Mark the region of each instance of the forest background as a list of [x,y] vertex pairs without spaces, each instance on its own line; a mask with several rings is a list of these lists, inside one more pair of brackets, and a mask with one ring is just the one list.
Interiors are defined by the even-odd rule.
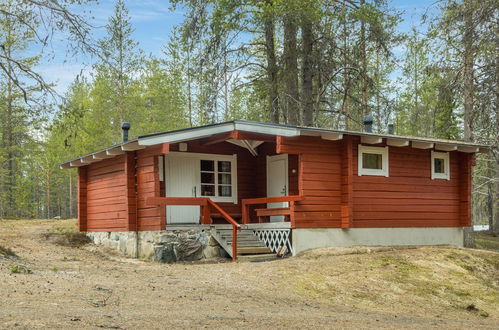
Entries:
[[[144,32],[137,40],[133,19],[142,13],[129,11],[125,0],[112,1],[113,10],[99,26],[96,14],[102,19],[102,3],[92,0],[0,0],[0,218],[47,218],[76,216],[76,170],[63,171],[58,167],[62,161],[121,142],[121,122],[130,121],[132,138],[144,134],[239,119],[361,131],[363,115],[373,114],[375,132],[387,132],[388,123],[394,124],[396,134],[472,141],[492,146],[491,153],[477,155],[472,193],[474,222],[495,224],[495,230],[499,232],[499,2],[492,0],[444,0],[423,2],[416,13],[402,1],[367,0],[178,0],[152,2],[159,9],[151,14],[169,20],[174,12],[177,19],[164,34],[166,38],[159,51],[146,53],[138,42],[160,43]],[[71,83],[62,84],[53,78],[53,70],[42,69],[44,63],[62,67],[75,61],[82,65],[82,70],[71,75]]]

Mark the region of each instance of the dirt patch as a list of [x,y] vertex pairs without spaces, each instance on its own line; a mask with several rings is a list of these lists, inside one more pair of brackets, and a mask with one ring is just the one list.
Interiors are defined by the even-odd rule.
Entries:
[[[159,264],[125,258],[112,250],[90,244],[77,248],[65,245],[56,245],[40,236],[45,233],[72,232],[68,228],[74,228],[75,221],[36,221],[0,221],[0,246],[14,250],[20,259],[0,259],[0,328],[105,328],[128,329],[136,328],[159,329],[167,327],[194,328],[373,328],[474,328],[495,329],[499,321],[499,253],[487,251],[462,249],[450,247],[322,249],[305,253],[301,256],[277,261],[254,263],[247,262]],[[32,273],[12,272],[12,266],[25,266]]]

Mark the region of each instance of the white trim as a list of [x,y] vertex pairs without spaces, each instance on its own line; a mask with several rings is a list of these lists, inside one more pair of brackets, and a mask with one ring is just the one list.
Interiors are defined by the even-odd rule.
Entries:
[[114,147],[107,150],[106,151],[106,155],[113,156],[120,155],[125,153],[126,152],[122,150],[121,147]]
[[408,140],[396,139],[387,139],[386,144],[389,146],[398,147],[402,147],[409,146],[409,142],[410,143]]
[[383,139],[382,137],[372,136],[361,136],[361,143],[372,144],[377,144],[382,143]]
[[440,144],[435,144],[435,150],[442,151],[453,151],[457,150],[457,146],[456,145]]
[[458,146],[457,150],[461,152],[470,153],[476,153],[480,151],[480,149],[479,147],[471,146]]
[[[231,177],[232,197],[208,197],[215,202],[227,202],[237,204],[238,202],[238,193],[237,170],[237,154],[229,155],[214,154],[200,153],[178,152],[169,152],[165,158],[174,157],[187,157],[202,160],[225,161],[231,161]],[[201,172],[199,168],[196,175],[196,190],[201,192]],[[218,178],[217,172],[215,169],[215,193],[218,194],[218,184],[217,186]],[[166,186],[168,186],[168,182],[166,182]],[[196,197],[204,197],[200,195]]]
[[248,123],[234,122],[234,129],[237,130],[264,134],[284,136],[288,137],[295,136],[300,136],[300,131],[298,128],[281,126],[281,127],[262,124],[256,122]]
[[145,148],[145,146],[143,146],[139,145],[138,141],[133,141],[122,145],[121,148],[124,151],[133,151],[140,150]]
[[[359,144],[358,147],[358,176],[366,175],[375,176],[382,176],[389,177],[389,146],[383,147],[378,147],[366,146]],[[363,160],[362,153],[369,153],[378,154],[382,156],[382,169],[367,169],[363,168]]]
[[[449,153],[447,152],[439,152],[431,151],[431,180],[440,179],[450,180],[450,168]],[[435,158],[444,160],[444,167],[445,173],[435,173],[434,162]]]
[[211,126],[188,129],[176,132],[172,132],[150,137],[141,137],[138,142],[141,145],[148,146],[157,144],[179,142],[202,138],[216,134],[237,130],[264,134],[286,136],[295,136],[299,135],[299,131],[297,128],[287,127],[275,127],[258,123],[245,123],[231,122],[223,124]]
[[413,141],[411,142],[412,148],[421,149],[430,149],[434,147],[434,143],[426,142]]

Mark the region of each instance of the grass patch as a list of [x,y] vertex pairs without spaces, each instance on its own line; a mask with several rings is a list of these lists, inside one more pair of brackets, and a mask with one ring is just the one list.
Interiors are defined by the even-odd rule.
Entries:
[[32,271],[28,268],[24,266],[20,265],[15,265],[11,267],[10,268],[11,273],[16,274],[32,274]]
[[475,242],[476,248],[481,249],[483,249],[495,251],[499,251],[499,236],[492,233],[493,232],[487,231],[481,231],[475,233]]
[[0,256],[7,257],[12,257],[17,258],[17,256],[14,251],[11,250],[11,249],[0,246]]
[[427,309],[430,304],[432,310],[442,312],[446,310],[456,312],[465,310],[481,317],[489,317],[489,313],[496,315],[499,298],[499,255],[495,252],[449,248],[420,248],[412,250],[399,250],[362,254],[335,256],[333,251],[316,252],[313,259],[306,255],[302,262],[306,264],[300,273],[291,276],[299,294],[306,296],[319,297],[339,303],[361,307],[390,310],[394,303],[408,309],[419,308]]
[[91,242],[90,238],[86,237],[85,233],[78,232],[77,228],[75,224],[71,223],[67,225],[62,227],[56,227],[53,232],[45,233],[41,235],[46,239],[57,245],[70,247],[77,248],[85,245]]

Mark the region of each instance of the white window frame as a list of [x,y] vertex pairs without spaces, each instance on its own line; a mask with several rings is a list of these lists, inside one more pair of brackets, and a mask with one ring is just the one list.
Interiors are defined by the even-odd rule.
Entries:
[[[177,154],[183,157],[189,157],[196,158],[200,165],[200,160],[225,161],[231,161],[231,175],[232,197],[206,196],[201,196],[201,168],[198,169],[197,174],[196,180],[197,184],[196,185],[197,197],[209,197],[212,201],[217,202],[225,202],[237,204],[238,202],[238,194],[237,171],[237,154],[229,155],[211,154],[201,153],[179,152],[170,152],[170,154]],[[215,171],[215,193],[218,194],[218,178],[217,171]]]
[[[389,177],[389,161],[388,157],[389,153],[389,146],[383,147],[378,147],[366,146],[359,144],[358,147],[358,176],[364,176],[362,175],[373,176],[382,176]],[[362,153],[380,154],[382,158],[382,169],[369,169],[363,168],[363,160]]]
[[[447,152],[439,152],[431,151],[431,178],[432,180],[439,179],[450,180],[450,161],[449,153]],[[436,173],[435,170],[435,163],[434,165],[435,158],[444,160],[444,169],[445,173]]]

